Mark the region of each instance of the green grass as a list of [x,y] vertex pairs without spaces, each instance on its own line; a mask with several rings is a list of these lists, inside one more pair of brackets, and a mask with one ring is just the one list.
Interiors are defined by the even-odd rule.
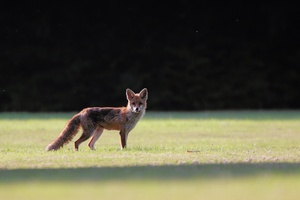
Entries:
[[213,112],[148,112],[142,120],[130,134],[128,140],[128,149],[120,150],[118,131],[105,131],[95,146],[97,151],[90,151],[86,142],[81,145],[78,152],[73,151],[73,141],[57,152],[47,152],[43,149],[55,138],[64,127],[67,121],[74,113],[0,113],[0,193],[1,199],[86,199],[90,198],[113,199],[119,198],[126,199],[233,199],[300,199],[300,193],[298,189],[300,185],[300,111],[217,111]]

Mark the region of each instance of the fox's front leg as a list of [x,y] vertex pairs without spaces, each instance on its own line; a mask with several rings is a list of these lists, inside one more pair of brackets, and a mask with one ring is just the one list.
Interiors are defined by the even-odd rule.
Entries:
[[120,134],[121,142],[121,149],[127,148],[126,147],[126,145],[129,132],[124,129],[122,130],[121,130],[119,134]]

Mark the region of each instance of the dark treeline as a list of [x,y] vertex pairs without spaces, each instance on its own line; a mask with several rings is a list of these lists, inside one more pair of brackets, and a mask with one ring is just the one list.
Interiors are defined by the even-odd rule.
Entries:
[[136,92],[147,86],[149,93],[149,109],[156,110],[242,109],[300,108],[299,77],[300,73],[299,16],[297,7],[285,4],[247,3],[236,4],[220,3],[191,3],[187,1],[173,1],[172,4],[160,2],[160,4],[148,3],[131,4],[127,2],[115,5],[84,6],[80,4],[43,6],[35,5],[24,7],[2,7],[0,15],[1,30],[0,59],[0,111],[63,111],[78,110],[90,106],[121,106],[126,104],[125,90],[128,86]]

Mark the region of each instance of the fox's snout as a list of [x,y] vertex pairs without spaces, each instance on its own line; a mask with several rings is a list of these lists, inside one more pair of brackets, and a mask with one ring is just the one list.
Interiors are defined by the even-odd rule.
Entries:
[[131,105],[131,109],[132,111],[137,113],[141,111],[142,110],[141,106],[137,106]]

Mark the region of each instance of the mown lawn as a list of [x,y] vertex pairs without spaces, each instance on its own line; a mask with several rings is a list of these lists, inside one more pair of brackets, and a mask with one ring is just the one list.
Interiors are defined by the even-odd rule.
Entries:
[[43,149],[57,136],[73,113],[0,113],[0,196],[4,199],[85,199],[89,198],[108,199],[116,198],[129,199],[273,199],[300,199],[300,173],[300,111],[216,111],[214,112],[148,112],[134,130],[130,133],[127,150],[120,150],[119,134],[115,131],[105,131],[95,146],[97,151],[90,151],[86,142],[81,145],[79,151],[75,152],[73,148],[73,141],[57,152],[47,152]]

